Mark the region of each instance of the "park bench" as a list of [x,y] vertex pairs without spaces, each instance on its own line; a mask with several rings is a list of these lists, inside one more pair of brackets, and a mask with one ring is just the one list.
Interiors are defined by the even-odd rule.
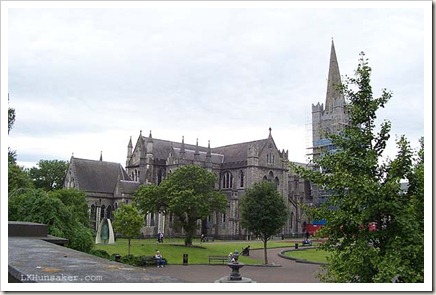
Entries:
[[206,242],[212,241],[213,242],[214,241],[214,237],[205,237],[204,236],[203,241]]
[[228,261],[228,257],[226,256],[209,256],[209,264],[211,264],[211,262],[218,261],[219,261],[223,264]]

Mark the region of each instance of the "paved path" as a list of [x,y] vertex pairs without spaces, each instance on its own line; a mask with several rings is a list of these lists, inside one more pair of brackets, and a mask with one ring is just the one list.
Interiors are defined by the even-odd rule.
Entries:
[[[319,265],[300,263],[278,256],[279,253],[292,248],[277,248],[268,250],[268,264],[281,265],[273,267],[244,265],[240,270],[241,276],[250,278],[258,283],[319,283],[319,279],[315,276],[320,269]],[[184,281],[195,283],[214,283],[216,280],[229,275],[232,269],[225,265],[169,265],[163,268],[146,268],[149,272],[168,276],[180,279]],[[263,261],[263,249],[250,251],[250,256]]]

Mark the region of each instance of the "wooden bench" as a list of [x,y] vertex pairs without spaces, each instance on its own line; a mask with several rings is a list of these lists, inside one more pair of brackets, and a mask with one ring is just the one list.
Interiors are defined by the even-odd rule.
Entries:
[[206,242],[212,241],[213,242],[214,241],[214,237],[205,237],[204,236],[203,241]]
[[223,264],[224,264],[228,261],[228,257],[226,256],[209,256],[209,264],[211,264],[211,262],[218,261],[219,261]]

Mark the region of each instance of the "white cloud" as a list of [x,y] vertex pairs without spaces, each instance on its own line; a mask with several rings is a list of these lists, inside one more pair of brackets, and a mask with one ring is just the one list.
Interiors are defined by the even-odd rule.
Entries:
[[136,140],[140,129],[147,133],[151,128],[155,137],[172,140],[181,140],[182,135],[193,144],[198,136],[200,144],[207,145],[208,138],[214,146],[266,138],[270,126],[278,148],[290,150],[290,160],[303,161],[309,145],[307,125],[310,121],[311,103],[324,102],[325,97],[331,38],[334,37],[341,74],[351,76],[357,65],[359,51],[365,51],[373,69],[374,93],[385,87],[394,92],[394,97],[379,116],[392,121],[394,134],[406,133],[411,139],[423,135],[423,66],[424,26],[422,10],[388,8],[382,9],[315,7],[309,9],[291,8],[286,3],[280,8],[197,9],[192,7],[148,9],[9,9],[9,81],[10,105],[16,108],[17,121],[9,137],[11,147],[17,150],[19,162],[36,162],[46,156],[69,158],[72,152],[79,157],[98,158],[101,149],[105,159],[124,163],[127,143],[130,135]]

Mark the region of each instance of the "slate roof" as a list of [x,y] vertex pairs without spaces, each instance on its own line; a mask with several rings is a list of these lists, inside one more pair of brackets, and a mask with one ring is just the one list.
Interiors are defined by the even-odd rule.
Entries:
[[[227,164],[232,163],[247,164],[248,148],[250,145],[256,147],[259,153],[267,143],[268,139],[262,139],[243,143],[239,143],[215,148],[211,148],[211,162],[217,164]],[[166,159],[173,150],[174,158],[179,158],[182,143],[153,138],[153,154],[155,159]],[[209,148],[184,143],[185,151],[185,160],[193,160],[195,152],[198,148],[199,154],[199,161],[204,162],[206,161],[206,154]],[[149,137],[143,137],[144,148],[146,148]]]
[[131,180],[122,166],[118,163],[104,161],[100,161],[76,158],[72,157],[70,165],[75,175],[76,182],[77,180],[78,189],[89,192],[96,192],[113,194],[118,180]]
[[[177,142],[175,142],[153,138],[153,154],[155,158],[160,159],[167,159],[167,158],[169,154],[172,150],[172,148],[177,148],[179,151],[181,147],[181,143]],[[195,145],[185,144],[185,151],[186,149],[190,150],[195,151],[196,147]],[[207,152],[207,147],[205,147],[199,146],[198,148],[200,152]],[[145,147],[147,146],[148,138],[149,137],[143,137],[144,141]]]
[[119,183],[119,189],[121,193],[132,194],[139,188],[140,184],[139,182],[127,180],[120,180]]
[[[222,164],[224,159],[224,155],[215,153],[211,153],[211,162],[213,163]],[[186,144],[185,147],[185,155],[184,159],[185,159],[193,161],[195,156],[195,150],[186,149]],[[202,162],[206,162],[207,158],[206,157],[207,152],[203,151],[199,151],[198,157],[198,161]],[[174,148],[174,155],[177,159],[180,155],[180,148]]]
[[235,144],[219,147],[213,148],[212,151],[216,153],[224,155],[224,163],[229,163],[246,162],[248,155],[248,147],[251,145],[256,147],[258,152],[260,152],[262,148],[267,144],[268,139],[263,139],[255,141],[248,142]]
[[[159,139],[153,138],[153,155],[155,159],[166,160],[171,152],[173,152],[173,156],[178,159],[182,144],[182,143]],[[189,144],[184,143],[185,149],[185,159],[189,160],[193,160],[194,156],[197,146]],[[199,155],[199,161],[205,162],[208,149],[207,147],[198,146]],[[211,162],[221,164],[223,161],[223,155],[212,153],[211,156]],[[143,137],[144,144],[145,148],[147,147],[148,137]]]

